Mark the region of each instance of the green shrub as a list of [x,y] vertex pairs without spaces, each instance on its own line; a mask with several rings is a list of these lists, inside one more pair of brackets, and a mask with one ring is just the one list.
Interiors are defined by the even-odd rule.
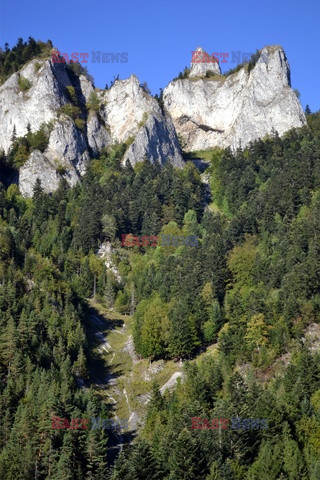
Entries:
[[26,78],[20,75],[18,81],[18,83],[20,90],[24,92],[24,91],[28,90],[31,86],[31,85],[30,81]]
[[98,111],[100,107],[100,104],[99,99],[96,93],[94,91],[90,93],[88,101],[86,105],[87,109],[89,110]]
[[60,161],[58,160],[56,160],[56,172],[61,175],[65,174],[67,171],[66,167],[62,165]]
[[71,104],[64,104],[59,108],[58,113],[67,115],[68,116],[74,120],[75,119],[80,116],[81,112],[80,108],[75,106]]
[[135,137],[131,136],[130,137],[129,136],[125,142],[124,142],[127,148],[134,142],[134,138]]
[[38,72],[41,67],[41,64],[39,62],[35,62],[34,64],[34,68],[35,72]]
[[20,38],[14,47],[3,50],[0,49],[0,85],[12,74],[20,69],[24,65],[35,57],[46,58],[50,57],[50,51],[52,48],[52,43],[49,39],[46,43],[40,41],[36,41],[30,36],[28,42],[23,42]]
[[144,112],[142,120],[139,122],[138,126],[139,128],[143,127],[146,123],[148,118],[148,113],[146,112]]
[[29,132],[27,135],[27,139],[29,144],[30,151],[36,150],[40,150],[42,153],[47,148],[49,141],[49,137],[45,130],[43,126],[42,128],[41,129],[34,133]]
[[76,92],[74,87],[70,85],[66,87],[67,92],[70,99],[73,104],[77,105],[77,101],[78,103]]
[[124,313],[129,313],[130,309],[129,304],[129,299],[127,293],[120,291],[119,291],[114,305],[117,311],[117,312]]
[[316,134],[320,131],[320,111],[317,112],[308,114],[306,118],[307,118],[308,127]]
[[21,145],[18,145],[15,152],[13,156],[13,166],[16,168],[20,168],[27,160],[29,156],[29,153],[28,146],[24,144],[19,144]]
[[20,137],[14,140],[11,150],[9,154],[9,165],[17,169],[21,167],[26,161],[29,157],[30,153],[34,150],[39,150],[42,152],[44,152],[48,145],[49,141],[49,135],[52,128],[52,124],[43,124],[38,131],[33,133],[29,131],[24,137]]
[[224,73],[225,78],[226,77],[232,74],[238,72],[242,67],[243,69],[244,65],[245,64],[241,63],[236,66],[236,67],[229,70]]
[[296,95],[299,100],[300,98],[300,93],[298,89],[296,88],[295,87],[294,92]]
[[208,78],[212,76],[216,76],[216,73],[215,72],[211,70],[207,70],[206,74],[205,75],[206,78]]
[[182,79],[188,78],[191,71],[191,69],[187,67],[185,67],[183,71],[179,73],[178,77],[173,78],[173,81],[177,80]]
[[85,126],[85,122],[84,120],[80,118],[76,118],[74,121],[76,126],[77,126],[78,129],[83,130],[84,130]]
[[77,77],[81,76],[79,75],[84,75],[87,73],[86,70],[80,63],[76,62],[74,63],[72,63],[66,64],[66,68],[68,71],[68,73],[70,73]]
[[258,50],[256,50],[256,53],[252,54],[248,65],[248,70],[249,74],[250,72],[254,67],[259,59],[260,55],[260,51]]

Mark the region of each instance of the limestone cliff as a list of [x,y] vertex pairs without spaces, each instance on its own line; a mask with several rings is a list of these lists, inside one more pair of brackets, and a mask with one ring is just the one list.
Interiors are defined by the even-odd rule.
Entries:
[[102,106],[101,111],[101,115],[108,126],[111,137],[111,142],[124,142],[133,139],[124,157],[124,161],[129,160],[133,165],[137,162],[146,157],[152,162],[159,161],[162,165],[170,158],[174,165],[179,167],[184,166],[176,133],[170,117],[162,111],[156,99],[147,94],[140,85],[137,77],[133,74],[128,80],[117,80],[111,89],[101,92],[100,97]]
[[208,73],[212,73],[217,75],[221,75],[221,71],[220,66],[218,61],[212,61],[216,59],[206,53],[201,47],[197,47],[193,55],[191,63],[191,67],[189,77],[191,78],[195,77],[204,76]]
[[[20,169],[19,176],[19,186],[24,195],[31,196],[36,179],[40,178],[46,192],[53,192],[57,187],[60,179],[63,175],[71,185],[75,184],[85,172],[91,156],[97,156],[102,149],[118,142],[128,142],[128,148],[123,161],[129,160],[132,165],[147,158],[152,162],[159,161],[162,165],[170,158],[175,166],[184,166],[177,137],[172,121],[161,109],[157,101],[143,90],[134,74],[127,80],[117,81],[110,90],[103,91],[95,89],[89,78],[83,75],[77,76],[64,64],[56,64],[49,60],[31,60],[18,72],[12,75],[0,88],[0,149],[8,154],[13,143],[14,137],[23,137],[28,131],[37,132],[43,123],[50,124],[50,131],[47,148],[43,151],[33,151]],[[86,106],[93,91],[98,99],[98,107],[88,110]],[[27,83],[28,87],[22,90],[20,84],[21,77]]]
[[72,185],[79,181],[86,170],[91,158],[98,156],[102,149],[123,141],[128,145],[123,161],[129,160],[132,165],[147,158],[152,162],[159,161],[162,165],[170,159],[175,166],[183,168],[184,162],[181,155],[177,132],[181,137],[185,150],[189,151],[212,148],[216,146],[238,148],[277,129],[280,135],[292,128],[306,125],[306,120],[299,101],[291,87],[289,66],[282,47],[267,47],[261,51],[261,58],[255,64],[245,64],[233,74],[222,76],[219,64],[215,62],[208,62],[208,56],[199,46],[195,53],[188,78],[172,81],[164,91],[163,98],[164,107],[143,88],[135,74],[125,80],[117,80],[109,90],[95,89],[88,75],[75,71],[69,65],[53,63],[49,60],[39,59],[32,60],[11,76],[0,88],[0,149],[9,154],[14,139],[39,130],[45,122],[48,138],[44,148],[34,147],[28,149],[19,172],[19,186],[24,195],[31,196],[36,179],[40,178],[46,193],[56,189],[62,175]]
[[[176,80],[170,83],[164,91],[163,97],[165,106],[172,118],[178,134],[182,137],[185,149],[190,151],[208,149],[218,146],[235,148],[246,145],[251,141],[263,137],[274,129],[281,135],[292,128],[301,127],[307,123],[299,100],[291,88],[290,77],[290,69],[285,53],[281,47],[265,47],[260,53],[260,58],[251,70],[247,63],[238,71],[228,76],[217,75],[207,78],[193,75],[189,78]],[[191,69],[194,74],[194,64]]]

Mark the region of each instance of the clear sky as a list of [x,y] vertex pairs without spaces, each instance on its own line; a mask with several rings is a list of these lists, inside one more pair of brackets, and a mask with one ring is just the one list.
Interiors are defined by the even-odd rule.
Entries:
[[[7,42],[11,48],[21,36],[25,41],[30,36],[44,41],[51,39],[62,53],[89,52],[88,65],[89,73],[94,77],[96,86],[102,88],[117,75],[122,79],[135,73],[141,82],[146,81],[152,92],[157,93],[160,87],[164,88],[184,67],[190,65],[191,51],[200,46],[210,53],[217,52],[228,52],[239,51],[252,53],[266,45],[279,44],[285,49],[291,68],[292,86],[300,91],[302,106],[309,104],[312,111],[320,110],[320,73],[319,60],[320,0],[232,0],[226,1],[196,0],[159,0],[155,2],[144,0],[76,0],[56,0],[52,2],[44,0],[0,0],[0,46]],[[92,51],[128,53],[128,63],[92,63]],[[224,71],[237,65],[230,62],[220,66]]]

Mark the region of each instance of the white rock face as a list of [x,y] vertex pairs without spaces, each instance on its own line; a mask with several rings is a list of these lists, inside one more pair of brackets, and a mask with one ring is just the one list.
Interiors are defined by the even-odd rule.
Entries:
[[[36,183],[37,178],[39,178],[43,189],[45,193],[51,193],[57,189],[61,179],[65,178],[72,187],[81,179],[79,173],[75,167],[69,164],[67,160],[60,161],[52,158],[51,151],[48,154],[35,150],[31,154],[28,160],[19,170],[19,186],[22,194],[26,197],[32,197],[33,193],[33,189]],[[58,173],[58,167],[63,167],[66,173]]]
[[169,160],[173,163],[175,167],[183,167],[184,163],[181,156],[179,143],[173,123],[170,117],[164,115],[158,111],[149,114],[145,126],[141,127],[138,132],[133,143],[129,147],[124,156],[124,164],[128,159],[132,165],[145,158],[147,158],[153,163],[159,161],[162,165]]
[[[261,57],[252,70],[248,72],[249,67],[245,66],[237,72],[227,77],[199,79],[184,79],[171,82],[166,88],[163,96],[165,106],[172,118],[177,131],[182,137],[185,149],[191,151],[209,149],[215,147],[230,147],[234,149],[240,146],[244,147],[251,141],[262,138],[274,129],[281,135],[292,128],[301,127],[307,123],[300,102],[290,86],[290,69],[284,52],[281,47],[267,47],[261,51]],[[267,62],[260,61],[268,58]]]
[[[33,153],[20,171],[19,184],[25,195],[30,196],[37,178],[43,179],[45,192],[51,192],[56,190],[60,176],[52,169],[65,170],[64,175],[70,185],[74,185],[86,171],[91,156],[98,156],[102,149],[118,142],[132,141],[125,158],[133,164],[148,157],[152,162],[159,161],[162,165],[170,158],[176,166],[184,166],[176,133],[171,119],[161,111],[157,101],[145,92],[134,75],[127,80],[117,81],[111,89],[106,91],[95,90],[89,79],[82,75],[77,79],[73,78],[64,64],[54,64],[50,61],[35,59],[24,66],[21,71],[12,75],[0,89],[0,148],[8,153],[12,144],[14,129],[17,137],[24,136],[30,127],[31,132],[37,132],[43,123],[52,122],[52,127],[48,147],[44,153]],[[67,87],[74,86],[77,98],[77,105],[81,110],[80,116],[85,121],[83,130],[79,129],[71,118],[57,111],[61,106],[71,102]],[[87,111],[86,105],[92,92],[96,92],[100,102],[99,112]],[[25,92],[20,91],[18,80],[20,75],[28,79],[31,85]]]
[[87,145],[85,135],[77,128],[72,120],[68,116],[64,115],[59,118],[59,119],[50,135],[48,148],[44,153],[53,162],[60,164],[68,170],[74,168],[77,173],[81,175],[85,173],[87,167],[90,159],[87,149]]
[[103,92],[100,96],[102,104],[101,114],[109,128],[112,142],[124,142],[131,138],[134,139],[127,151],[124,158],[124,164],[128,159],[132,165],[140,161],[143,161],[145,157],[149,158],[151,162],[159,161],[162,165],[170,158],[176,167],[182,167],[184,164],[181,154],[177,136],[171,120],[166,114],[162,112],[158,102],[144,91],[135,75],[133,75],[128,79],[122,81],[118,79],[111,89]]
[[112,141],[110,133],[107,130],[102,124],[95,112],[90,112],[87,121],[87,135],[88,143],[94,155],[98,155],[99,151],[100,151],[105,147],[112,144]]
[[220,66],[218,61],[215,62],[213,57],[208,55],[201,47],[197,47],[192,57],[191,68],[189,76],[190,78],[194,77],[198,77],[205,76],[208,71],[217,75],[221,75],[221,71]]
[[130,137],[134,137],[139,129],[139,123],[144,121],[144,114],[150,112],[152,108],[156,108],[156,100],[149,96],[140,86],[138,78],[133,74],[128,80],[117,80],[110,90],[103,91],[100,96],[103,107],[101,113],[107,125],[109,126],[112,139],[113,142],[124,142]]
[[[56,110],[61,106],[68,101],[65,88],[67,85],[71,85],[71,81],[64,69],[62,65],[53,64],[49,61],[33,60],[21,69],[20,74],[29,80],[31,87],[24,92],[21,92],[18,84],[19,74],[15,72],[0,88],[0,149],[2,149],[7,153],[12,143],[12,137],[15,126],[17,137],[24,136],[27,132],[27,126],[30,125],[31,132],[38,131],[42,123],[47,122],[56,118]],[[40,69],[36,70],[37,63],[41,65]]]
[[121,283],[122,279],[120,273],[118,269],[114,263],[112,258],[113,248],[111,244],[111,242],[105,242],[103,243],[102,243],[98,250],[97,254],[99,258],[103,259],[105,264],[106,268],[112,271],[118,283]]
[[34,150],[27,161],[19,171],[19,184],[21,192],[25,197],[31,197],[33,194],[33,188],[38,177],[40,179],[44,192],[48,193],[58,188],[59,182],[61,177],[57,173],[55,168],[41,152],[37,150]]
[[[85,136],[75,125],[72,119],[64,115],[58,115],[58,108],[69,102],[66,87],[72,85],[72,81],[67,72],[64,65],[53,64],[48,60],[39,60],[35,59],[23,67],[20,72],[12,75],[0,89],[0,148],[7,153],[12,145],[12,134],[15,127],[17,137],[24,136],[27,132],[28,125],[32,133],[38,131],[43,123],[51,122],[53,126],[49,139],[49,145],[44,153],[37,151],[32,152],[27,162],[20,168],[19,177],[19,186],[24,196],[32,196],[34,186],[37,178],[40,179],[45,192],[49,193],[57,189],[61,176],[56,171],[58,167],[62,167],[66,170],[64,175],[70,185],[74,185],[85,171],[89,161],[89,155]],[[25,92],[21,92],[18,83],[19,75],[28,79],[31,85]]]
[[86,102],[89,100],[90,93],[95,91],[94,87],[91,81],[83,75],[80,75],[79,79],[80,81],[80,86],[82,94]]
[[[98,156],[102,149],[119,142],[126,142],[128,146],[123,161],[129,160],[132,165],[147,158],[162,165],[170,159],[176,168],[184,165],[176,132],[181,135],[186,151],[209,149],[217,146],[234,148],[247,145],[250,141],[263,137],[274,129],[281,135],[291,128],[305,126],[306,120],[299,101],[290,86],[290,69],[282,47],[267,47],[261,51],[262,58],[268,57],[268,63],[258,61],[249,73],[247,65],[228,77],[221,75],[219,64],[206,61],[210,57],[199,47],[196,52],[201,56],[202,63],[193,61],[189,78],[171,82],[165,90],[163,97],[165,108],[161,108],[157,100],[143,90],[135,74],[126,80],[119,80],[108,90],[95,89],[90,79],[83,75],[78,78],[63,64],[54,64],[49,60],[32,60],[18,72],[12,75],[0,88],[0,150],[10,151],[14,129],[17,137],[25,136],[30,126],[31,133],[38,131],[42,124],[51,122],[49,144],[45,152],[34,151],[20,170],[19,185],[24,195],[31,196],[37,178],[41,179],[45,192],[53,192],[57,187],[62,174],[72,186],[79,181],[87,168],[91,157]],[[58,108],[67,103],[72,103],[67,86],[74,86],[83,126],[60,112]],[[86,105],[92,92],[96,93],[100,103],[99,111],[88,111]],[[32,85],[23,93],[19,87],[19,75],[27,78]],[[215,72],[215,77],[204,77],[208,70]]]

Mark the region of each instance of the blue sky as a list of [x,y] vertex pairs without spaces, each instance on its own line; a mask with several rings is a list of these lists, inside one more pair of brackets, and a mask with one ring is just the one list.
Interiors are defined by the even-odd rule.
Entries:
[[[319,66],[318,56],[319,46],[319,34],[320,2],[316,0],[306,0],[302,2],[295,0],[233,0],[218,2],[207,0],[159,0],[155,2],[144,0],[105,0],[77,1],[73,0],[48,2],[44,0],[0,0],[0,43],[3,48],[5,41],[12,47],[20,36],[25,40],[30,36],[44,41],[51,39],[62,53],[89,52],[88,71],[94,77],[96,86],[102,88],[117,75],[122,79],[135,73],[141,82],[146,81],[152,92],[157,93],[160,87],[164,88],[184,67],[190,65],[191,51],[200,45],[209,53],[239,51],[252,53],[266,45],[279,44],[284,47],[291,67],[292,86],[300,91],[302,106],[309,104],[313,112],[320,109]],[[91,63],[92,51],[128,53],[128,63]],[[235,67],[235,63],[226,63],[223,70]]]

